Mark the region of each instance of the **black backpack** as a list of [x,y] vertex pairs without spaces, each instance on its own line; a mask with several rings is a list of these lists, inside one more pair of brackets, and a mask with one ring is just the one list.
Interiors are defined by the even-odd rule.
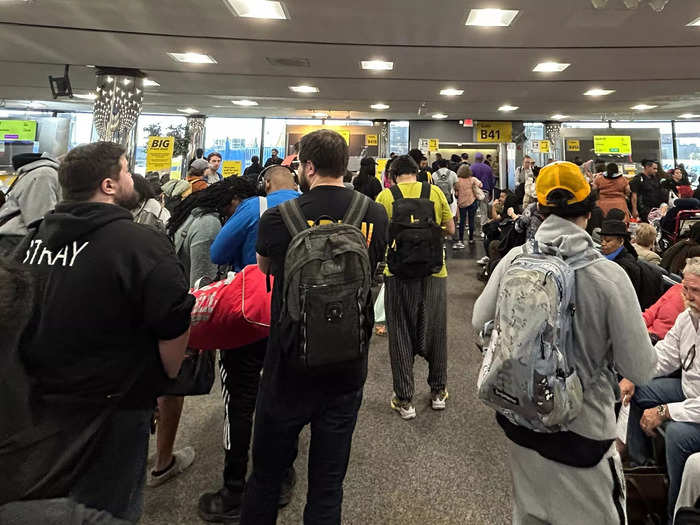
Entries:
[[284,350],[293,358],[298,358],[303,368],[310,369],[357,360],[366,354],[373,323],[373,303],[371,298],[372,272],[366,238],[360,229],[371,199],[358,192],[353,192],[352,200],[342,221],[319,224],[323,216],[310,228],[296,198],[279,205],[281,216],[292,237],[285,257],[282,313],[280,319]]
[[398,185],[392,186],[390,190],[394,199],[392,211],[392,217],[389,228],[389,248],[387,254],[387,263],[390,272],[397,277],[407,279],[427,277],[440,271],[444,261],[442,228],[435,222],[435,207],[434,202],[430,200],[431,185],[423,181],[419,198],[405,198]]

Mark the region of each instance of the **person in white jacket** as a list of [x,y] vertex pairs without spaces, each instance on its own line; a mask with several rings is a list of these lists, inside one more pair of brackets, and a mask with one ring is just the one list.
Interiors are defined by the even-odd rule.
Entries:
[[[644,465],[651,456],[650,445],[647,436],[653,436],[661,425],[665,425],[665,445],[669,479],[668,502],[668,515],[671,522],[681,483],[685,463],[690,455],[700,451],[700,358],[696,359],[696,345],[700,345],[700,257],[688,258],[683,274],[683,297],[687,308],[678,317],[674,325],[663,340],[656,343],[657,363],[654,380],[644,385],[635,387],[633,383],[624,378],[620,384],[623,403],[631,399],[627,438],[628,453],[634,465]],[[681,378],[665,377],[681,368]]]

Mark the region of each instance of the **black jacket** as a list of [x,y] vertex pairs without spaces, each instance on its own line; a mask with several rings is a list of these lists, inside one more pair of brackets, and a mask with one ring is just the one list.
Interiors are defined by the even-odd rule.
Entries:
[[661,273],[654,270],[651,265],[648,265],[638,260],[637,252],[633,248],[627,241],[622,250],[613,261],[618,264],[623,268],[629,277],[636,292],[641,309],[644,310],[652,305],[660,298],[663,293],[663,285]]
[[262,171],[263,167],[258,163],[253,163],[244,170],[243,176],[253,181],[257,180],[257,175]]

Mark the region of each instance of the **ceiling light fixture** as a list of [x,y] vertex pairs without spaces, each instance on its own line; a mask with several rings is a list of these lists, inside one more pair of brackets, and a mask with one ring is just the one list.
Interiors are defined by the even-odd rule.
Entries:
[[699,17],[687,24],[687,26],[694,27],[700,27],[700,17]]
[[328,113],[317,111],[316,111],[312,113],[312,115],[313,117],[319,119],[325,119],[329,117]]
[[372,105],[371,104],[371,109],[378,110],[386,110],[390,108],[390,106],[386,104],[382,103],[377,103]]
[[464,90],[452,88],[447,88],[440,91],[440,95],[447,96],[459,96],[463,94]]
[[499,111],[506,112],[510,112],[519,109],[519,107],[518,106],[514,106],[507,104],[505,104],[498,108]]
[[89,100],[93,100],[97,99],[98,95],[95,93],[88,93],[86,94],[74,94],[74,97],[80,99]]
[[649,0],[649,4],[652,9],[657,13],[661,13],[669,2],[671,0]]
[[610,90],[597,88],[593,88],[584,93],[585,96],[597,97],[601,96],[605,96],[615,92],[615,90]]
[[608,2],[608,0],[591,0],[592,6],[596,9],[601,9],[606,7]]
[[191,52],[180,53],[172,52],[166,53],[174,60],[178,62],[186,63],[199,64],[214,64],[218,62],[215,59],[209,55]]
[[257,106],[258,102],[253,100],[243,99],[241,100],[232,100],[233,105],[244,106]]
[[569,63],[547,62],[543,62],[538,64],[537,64],[533,70],[535,72],[561,72],[568,68],[570,65]]
[[188,114],[195,114],[200,112],[197,109],[189,107],[185,108],[178,108],[177,111]]
[[232,10],[234,14],[240,17],[276,20],[287,20],[289,17],[283,3],[279,1],[261,0],[224,0],[224,3]]
[[159,87],[160,85],[159,83],[155,81],[148,78],[144,78],[143,83],[144,87]]
[[503,27],[510,26],[519,11],[515,10],[489,9],[471,9],[465,25],[470,26],[495,27]]
[[655,105],[639,104],[634,106],[633,106],[629,109],[631,109],[639,111],[644,111],[656,108],[659,106]]
[[559,114],[555,114],[550,117],[553,120],[563,120],[569,118],[569,116],[567,115]]
[[441,113],[435,113],[437,114],[433,114],[432,117],[434,119],[445,119],[449,116],[447,114]]
[[389,61],[375,60],[365,60],[361,62],[361,66],[363,70],[367,70],[388,71],[393,70],[394,63]]
[[679,118],[688,119],[700,118],[700,114],[685,113],[680,115],[679,114]]
[[297,86],[289,86],[290,90],[296,93],[306,93],[304,94],[313,93],[318,93],[319,89],[313,86],[305,85],[299,85]]

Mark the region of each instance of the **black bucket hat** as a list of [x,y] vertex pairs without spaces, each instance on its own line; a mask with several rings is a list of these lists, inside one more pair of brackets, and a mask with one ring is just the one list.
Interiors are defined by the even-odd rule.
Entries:
[[606,220],[602,222],[602,227],[600,233],[601,236],[613,236],[622,237],[626,239],[630,239],[631,235],[628,230],[625,222],[620,220]]

